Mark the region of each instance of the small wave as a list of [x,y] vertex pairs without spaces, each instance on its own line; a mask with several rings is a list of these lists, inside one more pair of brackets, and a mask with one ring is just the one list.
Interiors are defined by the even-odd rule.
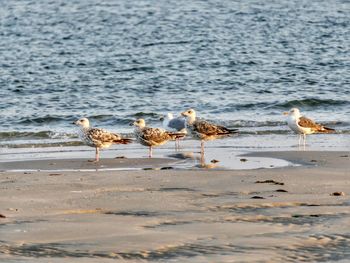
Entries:
[[127,117],[132,119],[139,118],[146,118],[154,120],[160,120],[158,119],[162,116],[160,114],[153,112],[136,112],[136,113],[128,115]]
[[150,72],[154,71],[155,68],[154,67],[146,66],[141,66],[139,67],[134,67],[123,69],[116,69],[115,72],[135,72],[139,71],[146,72]]
[[230,103],[226,105],[223,105],[219,108],[212,110],[212,113],[221,113],[222,111],[229,112],[244,110],[257,109],[263,109],[268,107],[271,106],[271,103],[265,102],[249,102],[247,103],[238,104],[236,103]]
[[303,108],[314,107],[323,106],[321,107],[330,106],[340,106],[349,105],[350,103],[349,101],[343,100],[325,99],[307,98],[309,99],[293,100],[284,102],[273,105],[273,107],[282,108],[288,108],[298,107]]
[[239,128],[254,127],[276,127],[285,126],[287,122],[283,121],[260,121],[242,120],[234,120],[232,121],[228,121],[224,123],[222,123],[226,126]]
[[167,42],[163,41],[162,42],[158,42],[143,44],[142,47],[148,47],[162,45],[175,45],[188,44],[192,42],[188,41],[171,41]]
[[30,117],[21,118],[18,123],[21,124],[33,124],[51,123],[55,123],[64,121],[68,121],[69,120],[65,117],[61,117],[46,115],[48,116],[38,117],[34,117],[28,118]]
[[1,144],[1,147],[6,148],[39,148],[58,147],[65,147],[76,146],[80,146],[84,145],[84,143],[80,141],[67,141],[63,142],[47,142],[29,143],[25,143],[21,144],[14,142],[13,143]]
[[28,132],[8,131],[10,132],[0,132],[0,139],[1,141],[10,140],[24,140],[50,139],[66,139],[75,138],[78,136],[75,134],[64,133],[49,131],[29,132]]
[[332,106],[336,107],[338,106],[342,107],[343,106],[350,105],[350,101],[345,100],[323,99],[311,98],[306,99],[294,100],[285,101],[281,102],[282,101],[268,102],[252,102],[241,104],[231,103],[223,106],[218,109],[210,111],[213,113],[221,113],[222,111],[227,112],[233,112],[245,110],[262,110],[281,109],[286,110],[295,107],[302,108],[300,109],[311,108],[323,107]]

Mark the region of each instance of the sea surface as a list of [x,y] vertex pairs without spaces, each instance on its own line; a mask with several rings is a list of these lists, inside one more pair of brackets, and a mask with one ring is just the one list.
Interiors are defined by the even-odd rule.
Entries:
[[200,117],[241,130],[241,135],[290,134],[282,112],[298,106],[305,115],[337,129],[339,134],[350,134],[350,2],[346,0],[315,0],[242,1],[222,0],[194,1],[181,0],[171,1],[67,0],[18,0],[14,1],[0,1],[0,146],[5,147],[38,147],[54,145],[75,145],[78,141],[72,121],[82,117],[88,117],[93,125],[126,134],[133,132],[128,124],[137,118],[145,118],[148,125],[161,126],[159,119],[163,113],[172,112],[176,114],[188,108],[194,108]]

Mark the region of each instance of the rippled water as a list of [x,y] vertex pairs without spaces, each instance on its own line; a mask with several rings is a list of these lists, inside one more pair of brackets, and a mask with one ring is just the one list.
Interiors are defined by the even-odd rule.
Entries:
[[301,0],[263,1],[233,1],[229,0],[193,1],[107,1],[79,0],[35,1],[20,0],[16,1],[4,1],[0,10],[0,95],[2,99],[0,106],[0,140],[72,138],[71,121],[82,116],[89,117],[95,125],[126,133],[130,132],[129,121],[141,116],[153,125],[159,125],[159,115],[169,111],[176,113],[190,107],[198,111],[199,116],[249,131],[265,133],[280,133],[287,132],[282,112],[294,106],[300,107],[308,116],[329,124],[346,134],[350,129],[350,3],[346,1],[305,1]]

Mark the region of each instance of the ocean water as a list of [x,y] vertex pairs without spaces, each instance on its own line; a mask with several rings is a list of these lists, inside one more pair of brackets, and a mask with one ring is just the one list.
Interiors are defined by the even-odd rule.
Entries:
[[346,0],[324,0],[308,1],[304,0],[254,1],[211,0],[205,1],[146,1],[40,0],[1,1],[0,16],[0,145],[14,148],[24,144],[39,147],[56,144],[75,145],[76,140],[75,129],[70,122],[80,117],[88,117],[94,126],[106,128],[117,132],[128,133],[132,131],[128,124],[136,118],[143,117],[151,126],[160,126],[159,117],[166,112],[178,113],[188,108],[196,109],[199,116],[227,126],[240,128],[243,134],[289,134],[282,112],[298,106],[305,115],[336,128],[340,134],[350,134],[350,2]]

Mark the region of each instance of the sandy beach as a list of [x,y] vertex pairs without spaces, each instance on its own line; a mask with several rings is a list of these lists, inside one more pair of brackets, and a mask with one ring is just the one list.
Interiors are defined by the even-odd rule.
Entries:
[[[13,162],[1,162],[0,171],[0,261],[5,262],[300,262],[345,261],[350,258],[350,209],[349,152],[333,151],[277,151],[251,153],[240,157],[249,163],[252,158],[281,158],[295,165],[271,169],[266,168],[238,170],[216,169],[173,169],[175,159],[159,158],[154,159],[140,158],[105,159],[101,165],[111,168],[124,168],[119,170],[89,170],[93,164],[87,164],[86,160],[45,160]],[[39,167],[46,171],[35,171]],[[82,170],[76,170],[79,165]],[[131,167],[139,169],[125,169]]]

